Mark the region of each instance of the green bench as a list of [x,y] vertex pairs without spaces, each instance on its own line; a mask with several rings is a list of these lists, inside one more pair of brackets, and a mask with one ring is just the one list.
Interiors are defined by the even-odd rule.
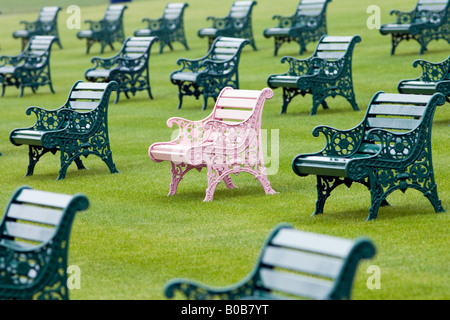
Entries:
[[274,39],[275,48],[274,55],[276,56],[280,48],[284,43],[294,41],[298,43],[300,47],[299,55],[302,55],[305,50],[306,52],[306,46],[311,42],[318,41],[322,36],[327,34],[326,14],[327,6],[332,0],[300,0],[297,6],[296,12],[290,16],[273,15],[273,19],[278,21],[277,26],[275,27],[266,28],[263,33],[264,37],[269,38],[273,37]]
[[427,46],[431,41],[441,39],[445,40],[450,44],[450,0],[418,0],[414,9],[408,12],[396,10],[392,10],[390,14],[396,16],[395,23],[385,24],[381,26],[380,31],[382,35],[392,35],[392,44],[391,55],[394,55],[396,49],[400,42],[404,40],[416,40],[420,45],[420,54],[422,54],[427,50]]
[[190,300],[210,300],[214,299],[227,300],[235,300],[316,299],[340,300],[345,299],[351,299],[351,294],[354,278],[358,265],[362,259],[371,259],[375,254],[376,248],[370,239],[362,237],[352,240],[331,236],[296,230],[285,224],[280,224],[274,228],[267,238],[254,268],[244,279],[233,285],[220,288],[208,286],[188,279],[174,279],[166,283],[164,293],[166,297],[173,298],[178,292]]
[[123,43],[125,39],[123,21],[124,12],[128,7],[125,5],[109,5],[105,13],[104,18],[98,21],[86,20],[85,23],[89,24],[89,30],[82,30],[77,33],[77,37],[80,39],[86,39],[87,47],[86,53],[88,54],[93,44],[99,43],[101,47],[100,53],[104,53],[104,48],[109,45],[113,51],[114,49],[113,43],[116,42]]
[[76,213],[87,209],[89,205],[88,199],[82,194],[69,195],[32,189],[28,187],[20,187],[14,193],[7,207],[0,226],[0,299],[35,300],[69,300],[67,281],[68,277],[67,272],[69,241],[71,229]]
[[36,164],[43,155],[49,152],[54,154],[59,150],[61,166],[57,180],[64,179],[68,167],[74,160],[79,170],[85,169],[80,157],[82,156],[95,155],[104,161],[112,173],[118,172],[113,161],[109,140],[107,115],[109,100],[112,91],[118,90],[118,84],[114,81],[107,83],[90,83],[78,81],[73,85],[66,103],[56,110],[48,110],[37,107],[29,107],[26,111],[27,116],[34,112],[36,116],[36,123],[31,127],[12,130],[9,137],[11,142],[15,145],[29,145],[29,163],[26,176],[32,175]]
[[213,43],[207,54],[199,59],[188,59],[182,58],[178,59],[177,64],[183,66],[178,70],[173,71],[170,76],[171,82],[178,86],[178,91],[179,103],[177,109],[182,107],[183,96],[193,96],[197,99],[203,94],[204,100],[202,109],[205,110],[207,106],[207,100],[211,97],[215,99],[223,88],[228,86],[239,90],[239,82],[238,69],[240,57],[242,50],[245,45],[250,43],[247,39],[243,39],[226,37],[217,37]]
[[352,65],[354,46],[362,40],[358,35],[352,36],[331,36],[323,35],[319,41],[316,49],[312,56],[306,59],[299,59],[292,57],[286,56],[281,59],[281,63],[289,63],[289,69],[286,73],[270,75],[267,80],[268,87],[275,89],[278,88],[283,88],[283,101],[281,113],[286,113],[287,107],[294,97],[300,94],[304,97],[307,93],[312,95],[312,102],[311,115],[315,115],[319,106],[322,105],[324,109],[329,109],[325,99],[331,96],[334,98],[339,95],[347,99],[354,110],[359,110],[356,101],[353,86]]
[[28,87],[32,89],[33,93],[41,86],[49,85],[51,92],[54,93],[50,70],[50,58],[52,45],[56,40],[56,36],[32,36],[29,41],[25,50],[20,54],[12,56],[6,55],[0,56],[0,74],[3,78],[2,87],[2,97],[4,94],[7,86],[11,86],[20,88],[19,97],[23,96],[24,89]]
[[22,51],[24,50],[29,40],[33,36],[56,36],[56,41],[59,47],[62,48],[58,32],[58,25],[57,20],[58,14],[62,7],[56,6],[48,6],[41,9],[37,20],[29,22],[30,21],[21,21],[20,23],[24,25],[24,29],[13,32],[13,37],[17,38],[22,40]]
[[413,94],[433,94],[437,92],[441,93],[445,96],[447,101],[450,102],[450,55],[447,59],[441,62],[435,63],[423,60],[417,60],[413,62],[413,67],[421,66],[422,70],[422,74],[416,79],[404,80],[400,81],[398,85],[398,90],[400,93]]
[[151,19],[145,18],[141,21],[147,23],[147,28],[139,29],[134,32],[134,36],[139,37],[158,37],[160,44],[160,53],[162,53],[165,46],[169,46],[170,50],[173,50],[172,43],[175,42],[179,42],[184,45],[185,49],[189,51],[189,49],[185,35],[184,26],[184,10],[188,7],[188,3],[168,3],[162,15],[159,19]]
[[371,198],[371,204],[367,220],[376,219],[380,206],[388,205],[386,199],[388,195],[397,190],[404,192],[410,187],[423,193],[433,205],[435,212],[443,212],[444,210],[438,197],[432,162],[431,136],[432,122],[436,106],[445,104],[445,97],[441,94],[425,95],[394,94],[379,92],[372,98],[363,121],[354,128],[347,130],[340,130],[326,126],[317,126],[312,132],[316,138],[321,132],[326,138],[326,145],[320,152],[309,154],[302,154],[295,156],[292,162],[293,171],[299,176],[316,175],[317,179],[317,195],[316,208],[314,214],[322,214],[325,202],[335,188],[342,184],[350,187],[354,181],[366,186],[370,190]]
[[249,40],[250,44],[255,51],[257,50],[253,34],[252,25],[252,13],[253,7],[258,3],[255,1],[234,1],[227,16],[221,18],[209,16],[207,19],[212,21],[212,26],[199,29],[197,34],[201,38],[207,37],[209,46],[210,48],[216,38],[220,36],[227,37],[243,38]]
[[96,65],[86,70],[85,75],[86,80],[93,82],[108,82],[113,81],[117,82],[119,86],[117,92],[116,98],[114,103],[118,102],[120,93],[124,93],[127,98],[129,98],[129,93],[135,95],[137,91],[147,91],[150,99],[153,99],[151,91],[149,71],[149,63],[151,48],[154,42],[158,41],[158,37],[128,37],[125,41],[120,51],[114,56],[109,58],[93,57],[90,61]]

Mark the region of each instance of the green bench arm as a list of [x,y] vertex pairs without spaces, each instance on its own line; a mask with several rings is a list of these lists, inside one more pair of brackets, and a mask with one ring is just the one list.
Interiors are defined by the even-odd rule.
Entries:
[[295,22],[296,18],[296,16],[295,15],[289,16],[274,15],[272,18],[273,20],[277,20],[278,27],[283,28],[289,28],[293,26]]
[[416,11],[414,10],[406,12],[405,11],[395,10],[395,9],[390,11],[390,15],[395,15],[396,17],[395,23],[400,24],[408,24],[413,23],[413,21],[415,14]]
[[174,71],[174,73],[177,72],[181,72],[187,69],[193,72],[197,72],[203,68],[203,61],[204,61],[206,57],[201,57],[203,58],[193,59],[189,59],[181,58],[177,60],[177,64],[183,66],[178,70]]
[[36,117],[36,121],[34,125],[27,129],[34,130],[53,130],[61,128],[64,122],[61,118],[58,117],[58,112],[61,108],[54,110],[47,110],[40,107],[33,106],[26,108],[26,115],[31,115],[31,113],[34,113]]
[[106,69],[110,69],[117,64],[117,58],[119,57],[119,53],[117,53],[117,54],[111,57],[106,58],[98,57],[93,57],[90,62],[95,64],[94,67],[88,69],[86,72],[90,72],[88,71],[93,70],[100,68]]
[[443,62],[435,63],[420,59],[414,61],[413,66],[415,69],[419,65],[422,69],[422,74],[415,80],[419,81],[430,82],[435,82],[443,80],[449,71],[450,67],[450,58]]
[[25,60],[25,55],[23,54],[19,54],[17,55],[12,56],[6,55],[0,56],[0,67],[7,65],[16,66],[21,63]]
[[90,30],[95,32],[96,31],[100,31],[104,29],[106,23],[105,20],[100,20],[96,21],[92,20],[85,20],[84,22],[87,24],[89,24],[89,28]]
[[314,137],[318,137],[321,132],[324,135],[326,140],[326,144],[324,148],[320,152],[316,153],[317,155],[330,156],[346,157],[350,156],[357,151],[362,142],[364,129],[364,123],[362,122],[355,127],[351,129],[345,130],[341,130],[337,129],[327,126],[318,126],[314,128],[312,133]]
[[311,59],[298,59],[293,57],[287,56],[281,58],[280,62],[283,63],[288,63],[289,65],[289,69],[284,75],[303,76],[307,74],[310,70],[312,66],[312,62]]
[[159,30],[168,28],[167,27],[167,20],[162,18],[156,19],[144,18],[143,17],[142,22],[147,23],[148,27],[148,29],[155,30]]
[[220,18],[216,17],[211,16],[207,17],[207,21],[212,20],[212,27],[217,29],[220,30],[225,29],[229,27],[233,20],[231,18],[227,17]]
[[216,61],[209,59],[204,60],[201,65],[205,69],[201,72],[207,73],[212,72],[214,72],[214,77],[219,77],[219,76],[224,74],[225,72],[226,71],[230,69],[230,65],[233,68],[235,61],[234,57],[230,58],[231,59],[220,61]]
[[189,300],[211,300],[215,299],[224,300],[234,300],[248,296],[253,292],[251,284],[244,285],[240,284],[222,288],[214,288],[186,279],[176,279],[167,283],[164,289],[165,296],[170,299],[174,297],[177,291],[182,294]]
[[25,21],[23,20],[19,22],[19,23],[24,25],[24,29],[27,31],[33,31],[37,30],[38,27],[40,23],[39,21],[35,21],[29,22],[31,21]]

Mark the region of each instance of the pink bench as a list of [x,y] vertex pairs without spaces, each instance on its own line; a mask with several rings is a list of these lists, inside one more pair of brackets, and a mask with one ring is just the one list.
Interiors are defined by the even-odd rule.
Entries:
[[178,137],[170,142],[160,142],[152,144],[149,149],[149,157],[156,162],[171,161],[171,172],[172,178],[169,195],[175,195],[178,184],[185,174],[192,169],[196,169],[200,172],[203,167],[207,167],[208,185],[204,202],[213,200],[214,192],[217,185],[223,180],[228,188],[236,187],[229,176],[232,172],[237,175],[241,172],[247,172],[253,175],[262,185],[267,195],[276,193],[272,188],[267,178],[264,162],[261,135],[261,117],[265,100],[273,97],[273,91],[268,88],[261,90],[240,90],[226,87],[220,93],[216,101],[215,107],[210,115],[201,121],[192,121],[180,118],[170,118],[167,122],[168,128],[177,123],[179,130]]

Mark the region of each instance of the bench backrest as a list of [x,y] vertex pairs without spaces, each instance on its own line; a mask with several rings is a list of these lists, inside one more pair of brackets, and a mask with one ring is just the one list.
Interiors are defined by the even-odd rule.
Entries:
[[449,0],[418,0],[418,2],[416,8],[417,11],[421,11],[425,10],[430,11],[442,11],[447,8],[449,4]]
[[154,37],[128,37],[125,41],[120,52],[121,56],[134,59],[143,57],[144,58],[142,62],[148,61],[147,59],[150,54],[150,50],[153,43],[158,38]]
[[104,20],[108,21],[109,22],[122,22],[124,10],[127,9],[127,6],[123,5],[109,5],[105,13]]
[[189,7],[187,3],[168,3],[165,8],[162,18],[164,19],[171,20],[175,20],[182,19],[185,7]]
[[206,57],[214,61],[222,61],[231,60],[232,66],[237,65],[239,61],[242,49],[245,45],[249,43],[249,41],[245,39],[236,38],[228,37],[217,37],[214,41]]
[[230,123],[236,123],[244,121],[252,117],[256,117],[255,125],[259,126],[258,130],[261,124],[260,121],[263,107],[265,99],[270,99],[273,95],[272,89],[256,90],[241,90],[229,88],[224,88],[217,98],[215,106],[213,110],[211,119],[223,121]]
[[7,208],[0,226],[0,243],[15,248],[20,248],[25,249],[47,244],[53,239],[60,242],[67,240],[70,232],[70,227],[75,214],[78,210],[86,210],[88,206],[88,201],[86,197],[82,195],[76,195],[74,196],[50,192],[35,190],[25,187],[20,187],[14,194]]
[[332,1],[330,0],[300,0],[299,5],[298,3],[296,15],[299,16],[317,16],[325,12],[327,4]]
[[45,63],[48,59],[50,55],[51,51],[51,47],[54,42],[58,39],[54,36],[32,36],[29,41],[26,48],[25,47],[24,53],[28,56],[34,56],[34,57],[38,56],[44,59],[36,62],[36,63],[41,64]]
[[246,18],[250,19],[253,6],[256,5],[256,1],[234,1],[232,5],[228,16],[233,19],[241,19]]
[[[442,94],[426,95],[398,94],[379,92],[372,99],[366,113],[365,119],[363,120],[364,128],[364,134],[362,144],[357,153],[373,154],[377,152],[380,148],[379,142],[375,136],[368,139],[368,134],[372,128],[383,129],[392,132],[403,133],[418,129],[417,136],[418,141],[411,144],[416,145],[423,142],[430,143],[422,134],[431,134],[431,126],[436,106],[441,105],[445,102],[445,98]],[[399,144],[396,149],[403,158],[413,151],[404,149]],[[400,141],[389,141],[390,144],[403,143]]]
[[331,36],[323,35],[320,40],[312,57],[316,57],[329,60],[335,60],[340,59],[346,55],[350,55],[353,53],[353,49],[354,45],[361,40],[359,36]]
[[51,7],[43,7],[40,12],[39,14],[38,21],[45,23],[49,23],[54,22],[56,23],[57,16],[59,12],[61,9],[61,7],[53,6]]
[[375,247],[369,239],[360,238],[355,241],[327,235],[299,231],[287,226],[279,225],[272,233],[267,240],[259,259],[255,272],[256,296],[285,298],[324,299],[350,299],[354,276],[360,260],[372,258],[375,254]]
[[105,99],[109,99],[109,94],[108,90],[114,90],[113,88],[118,85],[115,81],[107,83],[96,83],[77,81],[73,86],[71,90],[67,101],[65,107],[82,112],[88,112],[97,109],[101,105],[110,103]]

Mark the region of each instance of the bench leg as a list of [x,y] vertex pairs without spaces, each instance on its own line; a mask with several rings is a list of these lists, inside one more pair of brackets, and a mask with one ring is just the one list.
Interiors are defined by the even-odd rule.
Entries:
[[232,181],[230,176],[228,175],[224,177],[223,180],[227,188],[238,188]]
[[55,154],[56,150],[53,151],[42,147],[33,146],[29,145],[29,162],[26,175],[24,176],[29,176],[33,175],[35,166],[36,164],[43,155],[50,151],[54,154]]
[[179,88],[179,91],[178,96],[179,100],[178,104],[177,109],[180,109],[182,105],[183,97],[183,95],[181,91],[181,88]]
[[175,195],[177,191],[177,188],[179,183],[186,173],[195,168],[196,169],[200,172],[202,169],[202,167],[196,167],[191,165],[183,164],[185,163],[177,164],[171,162],[171,179],[170,188],[168,196]]
[[438,196],[437,192],[437,188],[436,183],[431,189],[426,192],[424,192],[424,194],[433,206],[434,209],[436,213],[440,213],[445,212],[447,211],[442,207],[441,201]]
[[325,176],[321,176],[317,175],[317,197],[316,206],[315,210],[313,214],[314,215],[322,214],[326,200],[327,200],[333,190],[341,184],[345,184],[349,189],[353,182],[349,179],[345,178]]

